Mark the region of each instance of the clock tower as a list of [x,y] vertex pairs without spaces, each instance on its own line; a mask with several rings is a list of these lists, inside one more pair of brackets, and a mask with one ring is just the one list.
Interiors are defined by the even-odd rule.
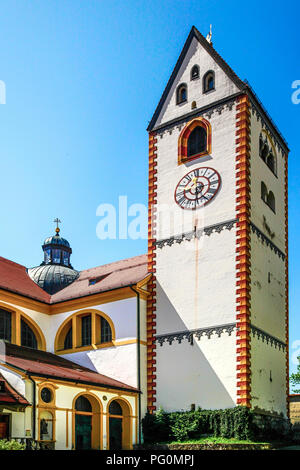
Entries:
[[151,412],[160,407],[167,411],[188,410],[192,408],[217,409],[244,405],[273,418],[287,417],[288,367],[287,162],[288,147],[277,128],[249,85],[238,77],[212,46],[210,35],[206,40],[193,26],[149,125],[149,214],[148,269],[153,275],[150,285],[151,294],[147,309],[147,379],[148,408]]

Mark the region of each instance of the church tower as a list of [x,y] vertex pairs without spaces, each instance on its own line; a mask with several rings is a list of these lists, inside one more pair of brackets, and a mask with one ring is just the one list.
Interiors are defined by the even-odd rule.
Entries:
[[206,39],[193,26],[149,125],[149,216],[148,269],[154,274],[150,285],[151,295],[147,309],[147,345],[148,409],[152,411],[161,407],[167,411],[196,408],[215,409],[246,405],[259,413],[279,417],[287,417],[288,373],[288,288],[287,171],[288,147],[274,123],[249,85],[238,77],[212,46],[210,33]]

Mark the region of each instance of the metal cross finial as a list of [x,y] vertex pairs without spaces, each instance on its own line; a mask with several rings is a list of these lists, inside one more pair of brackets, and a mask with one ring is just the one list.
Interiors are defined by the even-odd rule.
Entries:
[[59,224],[60,222],[61,224],[61,220],[59,218],[55,218],[57,219],[54,219],[54,223],[56,223],[56,228],[55,230],[58,235],[60,231]]
[[211,45],[212,43],[212,26],[210,23],[210,30],[206,37],[206,39]]

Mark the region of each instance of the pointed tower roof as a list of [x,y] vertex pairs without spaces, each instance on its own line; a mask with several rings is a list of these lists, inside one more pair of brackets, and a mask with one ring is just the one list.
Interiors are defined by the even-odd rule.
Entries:
[[263,114],[267,122],[274,130],[281,142],[287,152],[289,150],[287,143],[265,108],[247,81],[241,80],[238,76],[222,57],[218,53],[213,46],[198,30],[194,25],[193,25],[189,34],[178,59],[158,104],[147,128],[147,132],[151,132],[155,127],[156,122],[158,118],[169,93],[176,78],[178,72],[185,58],[193,39],[196,38],[201,45],[237,87],[241,93],[245,93],[249,95],[249,97]]

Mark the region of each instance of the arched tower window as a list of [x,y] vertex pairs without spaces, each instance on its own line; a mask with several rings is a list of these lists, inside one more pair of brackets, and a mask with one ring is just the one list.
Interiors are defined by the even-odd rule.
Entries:
[[272,172],[276,175],[277,171],[277,160],[275,147],[269,134],[267,131],[263,130],[259,138],[259,155],[261,158],[267,165]]
[[272,191],[270,191],[267,197],[267,203],[271,209],[272,209],[274,213],[275,211],[275,197]]
[[275,165],[275,158],[273,154],[272,150],[271,150],[268,155],[267,157],[267,161],[266,162],[268,166],[271,170],[274,174],[276,170]]
[[267,157],[269,153],[269,149],[266,141],[262,149],[261,153],[261,157],[265,162],[267,161]]
[[210,124],[206,119],[202,118],[196,118],[187,124],[180,134],[178,142],[178,164],[181,164],[187,161],[202,157],[211,153],[211,128]]
[[188,139],[187,157],[188,156],[189,157],[205,152],[207,147],[207,134],[206,129],[201,126],[197,126],[191,133]]
[[193,80],[198,79],[200,74],[199,67],[198,65],[194,65],[191,70],[191,80]]
[[215,89],[215,75],[213,71],[209,71],[204,75],[203,80],[203,93],[206,93]]
[[176,94],[176,103],[179,104],[183,103],[187,101],[187,88],[186,84],[182,84],[178,86]]
[[267,188],[264,182],[261,182],[261,197],[264,202],[267,202],[267,198],[268,194]]

